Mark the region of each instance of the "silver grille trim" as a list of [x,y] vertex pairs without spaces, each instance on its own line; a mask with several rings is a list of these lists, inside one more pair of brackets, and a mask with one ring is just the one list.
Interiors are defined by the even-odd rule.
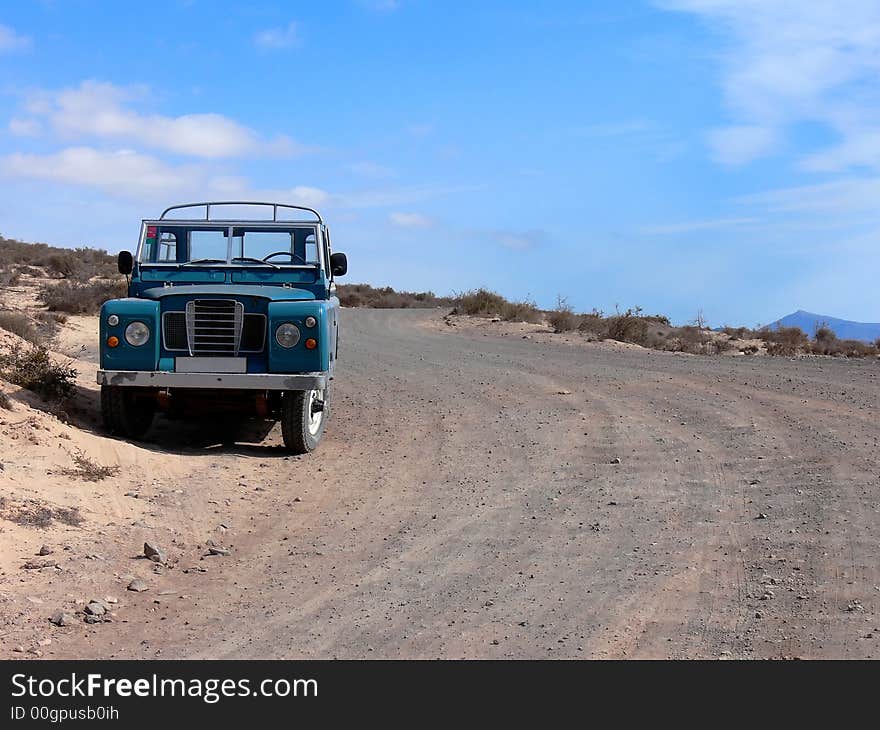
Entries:
[[243,322],[243,303],[234,300],[222,299],[197,299],[186,303],[185,317],[188,347],[190,356],[238,356]]

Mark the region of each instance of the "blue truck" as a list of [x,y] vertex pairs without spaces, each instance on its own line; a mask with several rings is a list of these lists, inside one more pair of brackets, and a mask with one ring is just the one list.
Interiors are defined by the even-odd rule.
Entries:
[[318,211],[304,206],[246,201],[216,201],[177,205],[167,208],[158,219],[142,221],[137,249],[119,253],[118,268],[128,278],[128,297],[106,301],[100,312],[100,362],[101,410],[105,427],[114,434],[134,440],[145,437],[158,411],[181,417],[223,412],[280,420],[285,447],[296,454],[314,451],[322,437],[330,410],[330,388],[339,354],[339,301],[334,280],[347,272],[346,255],[333,252],[329,230]]

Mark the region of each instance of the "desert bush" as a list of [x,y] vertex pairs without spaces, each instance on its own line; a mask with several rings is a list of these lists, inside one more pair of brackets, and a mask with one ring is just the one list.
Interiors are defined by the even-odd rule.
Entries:
[[97,280],[86,283],[82,282],[64,281],[43,286],[39,295],[50,312],[64,312],[72,314],[92,314],[97,313],[104,302],[110,299],[126,296],[127,290],[125,282],[120,280],[115,281]]
[[63,313],[59,312],[39,311],[35,313],[35,318],[40,322],[53,326],[66,323],[68,321],[68,317]]
[[692,325],[685,325],[674,330],[675,335],[679,343],[679,349],[684,352],[695,354],[706,354],[710,348],[706,347],[707,343],[707,339],[703,330],[699,327]]
[[647,339],[648,327],[648,319],[641,316],[641,309],[637,307],[628,309],[622,313],[618,313],[607,318],[607,326],[606,337],[613,340],[644,345]]
[[20,282],[20,272],[16,269],[4,270],[0,270],[0,286],[14,286]]
[[76,268],[76,261],[71,253],[54,253],[45,257],[41,262],[42,266],[50,276],[57,276],[63,278],[68,278],[73,274]]
[[519,302],[506,302],[502,307],[499,315],[502,320],[513,322],[520,322],[537,323],[542,321],[542,313],[537,308],[535,303],[527,300]]
[[822,355],[842,357],[859,358],[877,355],[880,350],[876,345],[857,340],[839,340],[834,333],[830,335],[825,331],[820,334],[817,329],[817,335],[810,347],[811,352]]
[[40,342],[40,336],[30,319],[26,314],[20,312],[8,311],[0,312],[0,328],[17,335],[30,342],[35,344]]
[[583,334],[593,336],[597,339],[605,339],[607,336],[607,323],[602,312],[598,310],[593,310],[592,312],[579,315],[578,330]]
[[54,520],[70,526],[80,526],[84,520],[77,508],[56,507],[36,499],[30,499],[22,501],[15,501],[4,496],[0,496],[0,518],[25,526],[45,528],[51,525]]
[[565,297],[557,296],[557,307],[547,315],[547,321],[553,327],[556,332],[562,332],[571,331],[577,329],[579,324],[579,319]]
[[806,334],[798,327],[779,327],[775,329],[764,327],[755,333],[757,337],[765,342],[766,350],[769,355],[782,356],[792,356],[807,351],[809,347],[809,340]]
[[5,263],[18,265],[20,273],[26,273],[33,276],[42,276],[44,273],[34,267],[41,267],[48,275],[63,278],[73,277],[84,280],[96,277],[110,277],[116,275],[116,259],[105,250],[86,247],[80,247],[73,250],[50,246],[44,243],[28,243],[0,236],[0,259]]
[[453,313],[485,317],[500,316],[504,305],[508,303],[506,299],[500,295],[484,288],[480,288],[456,295],[453,300],[454,308]]
[[832,329],[825,323],[820,323],[816,328],[810,349],[814,354],[831,355],[840,354],[840,341]]
[[878,348],[874,345],[862,341],[845,339],[847,340],[839,340],[839,351],[843,356],[856,358],[874,356],[878,355]]
[[61,470],[61,474],[83,479],[84,481],[97,482],[109,477],[116,475],[119,471],[119,466],[109,466],[101,465],[88,458],[85,454],[78,453],[73,455],[72,459],[74,463],[74,467]]
[[78,372],[68,365],[57,364],[52,361],[46,348],[34,344],[27,350],[19,349],[11,351],[0,358],[0,375],[8,381],[34,392],[43,399],[49,401],[60,401],[68,398],[74,393],[74,380]]
[[756,337],[756,333],[747,327],[742,326],[740,327],[736,327],[724,326],[721,331],[732,339],[752,339]]
[[390,287],[376,287],[366,284],[348,284],[337,286],[337,294],[343,307],[392,308],[426,308],[450,305],[451,299],[437,296],[432,292],[419,292],[397,291]]

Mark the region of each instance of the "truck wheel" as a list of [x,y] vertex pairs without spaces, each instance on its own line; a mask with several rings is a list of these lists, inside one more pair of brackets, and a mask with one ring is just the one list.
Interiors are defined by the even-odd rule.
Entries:
[[330,394],[329,389],[305,391],[285,391],[282,398],[281,419],[283,440],[286,447],[294,453],[301,454],[313,451],[320,442],[330,410]]
[[134,439],[142,438],[152,423],[154,415],[154,408],[151,403],[143,401],[138,402],[130,390],[119,386],[101,385],[101,411],[105,428],[112,434]]

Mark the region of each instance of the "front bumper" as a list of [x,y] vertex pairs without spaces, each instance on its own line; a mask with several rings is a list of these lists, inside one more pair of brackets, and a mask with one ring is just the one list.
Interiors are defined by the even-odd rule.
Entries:
[[160,388],[226,389],[249,390],[280,390],[303,391],[326,388],[330,378],[327,372],[318,372],[295,374],[243,373],[185,373],[156,371],[97,370],[97,383],[101,385]]

